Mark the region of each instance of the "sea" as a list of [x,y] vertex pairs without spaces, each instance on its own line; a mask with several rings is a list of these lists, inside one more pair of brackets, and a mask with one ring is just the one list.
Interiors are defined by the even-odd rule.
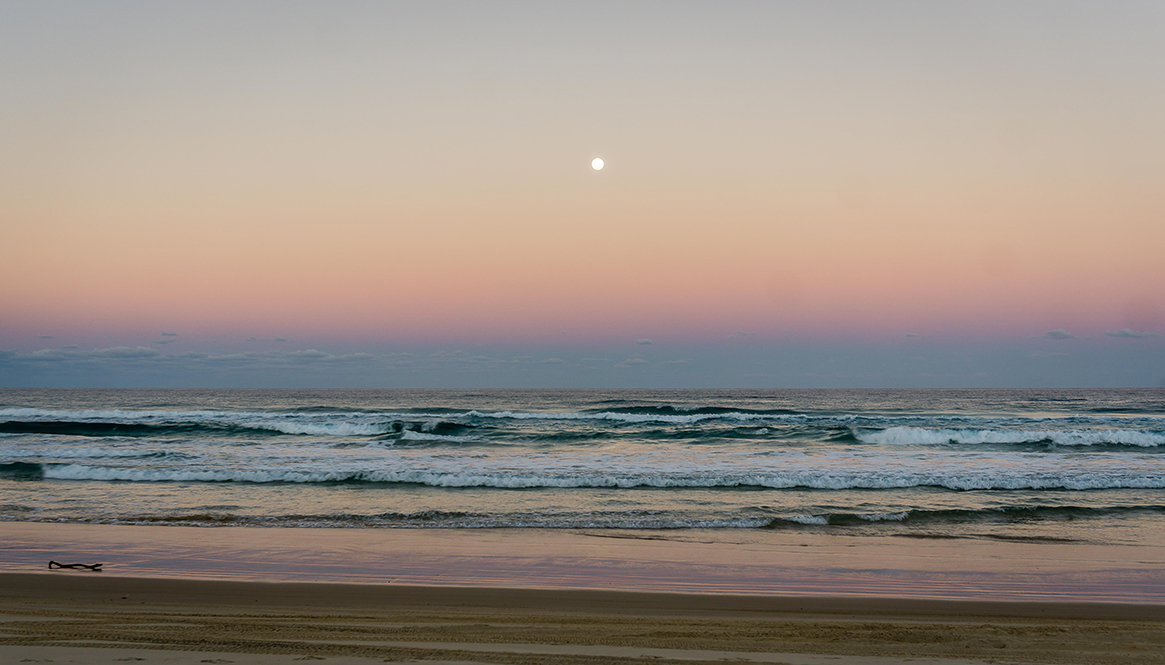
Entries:
[[1165,390],[448,390],[48,390],[0,389],[0,521],[238,528],[415,529],[759,530],[867,536],[1136,544],[1165,529]]

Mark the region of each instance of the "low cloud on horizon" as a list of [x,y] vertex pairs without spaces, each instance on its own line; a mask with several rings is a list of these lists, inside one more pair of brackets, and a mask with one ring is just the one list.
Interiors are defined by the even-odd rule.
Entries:
[[1147,331],[1142,332],[1127,328],[1115,331],[1106,331],[1105,335],[1112,337],[1123,338],[1133,338],[1138,339],[1154,337],[1160,337],[1159,333]]
[[[1108,387],[1165,385],[1165,345],[1154,342],[1160,334],[1129,329],[1110,332],[1087,344],[1072,344],[1073,355],[1033,351],[1024,337],[992,345],[937,340],[900,345],[888,342],[879,345],[755,338],[756,343],[734,344],[726,340],[638,346],[640,353],[626,354],[626,342],[581,346],[573,344],[530,346],[473,344],[457,346],[439,344],[352,347],[321,341],[298,348],[290,343],[264,347],[240,340],[232,344],[203,341],[170,344],[172,336],[139,344],[79,348],[75,345],[29,350],[0,350],[0,387],[247,388],[670,388],[885,388]],[[1045,351],[1060,350],[1061,339],[1082,339],[1066,330],[1053,330]]]

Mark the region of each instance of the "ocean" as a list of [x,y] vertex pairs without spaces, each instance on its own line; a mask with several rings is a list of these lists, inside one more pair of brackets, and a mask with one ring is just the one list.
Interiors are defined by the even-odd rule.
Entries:
[[765,530],[864,536],[1137,544],[1165,527],[1165,390],[952,390],[530,391],[42,390],[0,389],[0,521],[213,527],[424,529]]

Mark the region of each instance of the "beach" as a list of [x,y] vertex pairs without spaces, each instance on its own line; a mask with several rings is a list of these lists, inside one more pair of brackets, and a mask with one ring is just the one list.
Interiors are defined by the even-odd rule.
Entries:
[[334,662],[479,662],[486,663],[715,662],[729,661],[804,664],[974,663],[979,662],[1054,663],[1160,663],[1165,649],[1165,607],[1095,603],[1021,603],[888,598],[784,597],[632,593],[615,591],[503,589],[122,578],[69,574],[3,574],[0,578],[0,654],[6,662],[153,662],[270,663],[306,660]]
[[764,663],[803,665],[1165,665],[1165,122],[1165,2],[373,2],[0,2],[0,665],[240,665]]
[[[367,391],[8,391],[0,414],[0,660],[7,662],[285,662],[289,660],[564,663],[725,661],[857,665],[904,663],[1161,663],[1165,649],[1165,508],[1162,500],[1165,436],[1159,391],[680,391]],[[101,572],[47,569],[48,562],[102,564]]]
[[[860,551],[844,538],[802,536],[783,543],[730,542],[714,533],[589,533],[567,530],[419,530],[203,528],[5,523],[0,571],[0,652],[6,662],[285,662],[294,658],[349,662],[412,661],[518,663],[674,662],[882,663],[1157,663],[1165,652],[1165,594],[1161,590],[1162,547],[1091,548],[1063,543],[993,543],[987,556],[973,543],[863,538]],[[68,559],[105,564],[102,572],[46,570],[47,560]]]

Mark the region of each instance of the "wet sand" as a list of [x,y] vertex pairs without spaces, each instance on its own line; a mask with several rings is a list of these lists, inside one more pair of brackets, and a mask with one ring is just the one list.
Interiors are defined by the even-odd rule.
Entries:
[[[203,528],[0,523],[0,662],[281,663],[322,659],[332,663],[411,662],[507,663],[758,662],[809,665],[889,665],[893,663],[1165,663],[1165,571],[1161,547],[1062,543],[822,536],[786,533],[487,530],[479,531]],[[105,572],[47,571],[47,560],[106,564]]]
[[367,529],[213,528],[0,522],[0,572],[41,572],[49,560],[105,563],[105,576],[511,588],[606,589],[633,591],[798,596],[874,596],[981,600],[1102,601],[1165,604],[1165,533],[1145,538],[1141,545],[1114,545],[1083,542],[1024,541],[824,535],[810,531],[730,530],[641,531],[504,529]]

